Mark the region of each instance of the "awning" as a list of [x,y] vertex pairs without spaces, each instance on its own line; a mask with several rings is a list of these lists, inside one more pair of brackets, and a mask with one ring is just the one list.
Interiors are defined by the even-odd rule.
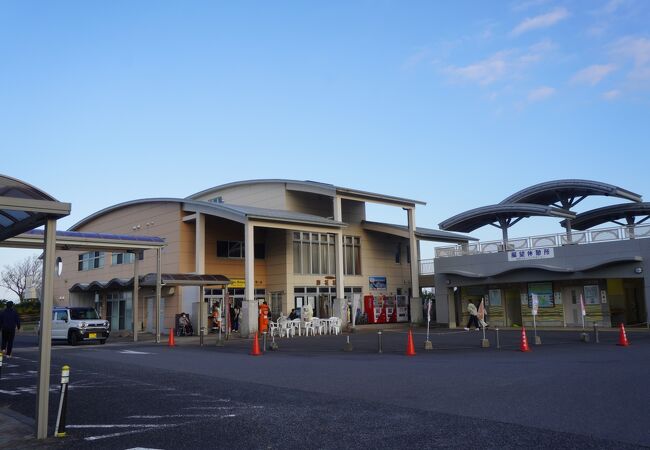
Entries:
[[[458,243],[462,244],[471,241],[477,241],[478,239],[472,237],[446,231],[432,229],[419,227],[416,227],[415,234],[416,239],[424,241],[431,241],[451,243]],[[408,226],[368,221],[363,221],[362,226],[365,230],[378,232],[398,236],[407,239],[409,238]]]
[[[161,274],[162,285],[167,286],[225,286],[230,284],[230,280],[226,277],[222,275],[173,274]],[[71,292],[88,292],[108,290],[124,289],[133,287],[133,277],[129,278],[116,278],[106,281],[102,281],[96,280],[89,283],[76,283],[68,290]],[[139,276],[139,286],[144,287],[156,287],[156,273],[150,273],[146,275]]]

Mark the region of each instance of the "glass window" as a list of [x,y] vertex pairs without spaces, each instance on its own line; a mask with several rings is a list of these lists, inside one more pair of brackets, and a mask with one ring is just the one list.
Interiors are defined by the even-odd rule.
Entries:
[[114,265],[131,264],[134,262],[135,258],[135,254],[133,253],[113,253],[111,259],[111,264]]
[[85,271],[104,267],[104,252],[95,251],[97,252],[89,252],[78,255],[78,271]]
[[294,273],[299,274],[334,274],[335,270],[334,245],[334,236],[330,234],[305,233],[293,232],[293,251]]
[[344,238],[344,273],[347,275],[361,275],[360,237],[346,236]]

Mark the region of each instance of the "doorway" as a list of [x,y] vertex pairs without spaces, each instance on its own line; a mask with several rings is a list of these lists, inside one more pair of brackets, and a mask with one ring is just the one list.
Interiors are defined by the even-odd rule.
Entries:
[[504,291],[505,297],[505,318],[506,326],[522,326],[521,301],[521,295],[518,289],[510,289]]
[[564,318],[565,326],[580,326],[582,323],[582,319],[580,301],[580,296],[583,290],[582,286],[571,286],[562,288],[562,296],[564,307]]

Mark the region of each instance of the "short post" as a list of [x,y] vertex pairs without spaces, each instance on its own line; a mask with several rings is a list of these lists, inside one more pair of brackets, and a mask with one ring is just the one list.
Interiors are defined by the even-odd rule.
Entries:
[[199,331],[200,337],[200,346],[203,346],[204,344],[204,336],[206,329],[205,327],[201,327]]
[[266,352],[267,344],[267,331],[264,331],[262,334],[263,341],[262,344],[262,352],[264,353]]
[[432,302],[430,298],[427,302],[427,334],[425,344],[425,350],[432,350],[433,348],[432,343],[430,340],[430,320],[431,316],[430,314]]
[[222,337],[222,330],[220,325],[218,331],[218,336],[216,344],[217,347],[223,347],[224,345],[224,343]]
[[595,322],[593,323],[595,339],[595,343],[599,343],[599,335],[598,331],[597,322]]
[[380,329],[378,332],[378,353],[383,353],[382,348],[382,332]]
[[481,341],[481,347],[484,348],[489,348],[490,346],[489,340],[486,337],[486,331],[484,325],[482,328],[483,335],[483,339]]
[[0,351],[0,378],[1,380],[2,371],[3,359],[3,355],[4,355],[3,351]]
[[69,377],[70,368],[67,364],[62,367],[61,378],[60,399],[59,406],[55,428],[55,437],[65,437],[66,435],[65,429],[66,423],[67,392],[68,391]]
[[278,346],[274,339],[274,335],[272,334],[271,333],[272,341],[269,349],[273,351],[278,350]]
[[496,343],[497,349],[500,349],[499,333],[499,329],[498,327],[495,329],[496,333]]
[[347,352],[349,352],[353,350],[353,347],[351,343],[350,342],[350,338],[351,337],[347,336],[346,343],[343,350]]

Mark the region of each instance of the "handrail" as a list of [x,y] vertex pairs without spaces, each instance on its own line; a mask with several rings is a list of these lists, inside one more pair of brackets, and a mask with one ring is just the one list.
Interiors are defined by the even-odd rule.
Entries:
[[[584,231],[572,231],[570,244],[585,244],[644,238],[650,238],[650,224],[631,227],[626,226],[596,229]],[[498,241],[490,241],[435,248],[435,258],[459,256],[488,253],[504,252],[503,241]],[[516,238],[508,240],[507,250],[557,247],[569,244],[569,240],[565,232],[560,234],[544,235]],[[421,275],[423,266],[427,266],[429,260],[423,259],[420,263]]]

